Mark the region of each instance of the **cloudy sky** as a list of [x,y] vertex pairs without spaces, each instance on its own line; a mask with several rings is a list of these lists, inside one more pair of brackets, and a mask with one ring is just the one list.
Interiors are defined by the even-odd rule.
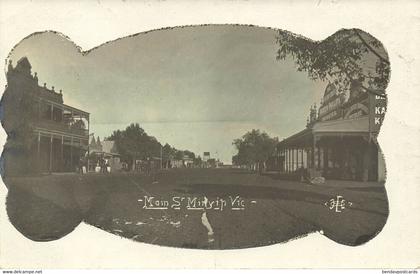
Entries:
[[55,86],[56,90],[63,89],[64,103],[91,112],[91,131],[102,138],[108,136],[116,129],[122,129],[132,122],[137,122],[151,135],[180,149],[188,149],[200,154],[206,151],[226,162],[230,162],[235,151],[231,144],[233,139],[241,136],[247,131],[257,127],[274,137],[284,138],[304,128],[311,104],[319,102],[327,83],[310,81],[305,72],[297,72],[292,60],[276,61],[276,31],[263,28],[239,26],[198,26],[154,31],[124,38],[104,44],[82,55],[79,48],[70,40],[59,34],[47,32],[30,36],[18,44],[10,55],[13,65],[23,56],[27,56],[32,66],[32,72],[38,72],[40,86],[46,81],[48,87]]

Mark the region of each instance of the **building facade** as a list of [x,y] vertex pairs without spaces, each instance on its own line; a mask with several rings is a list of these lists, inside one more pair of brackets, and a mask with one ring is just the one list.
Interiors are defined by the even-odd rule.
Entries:
[[383,92],[379,94],[362,90],[360,86],[356,83],[351,85],[348,99],[343,92],[338,91],[334,84],[329,84],[326,88],[318,113],[315,106],[311,107],[306,128],[299,132],[281,141],[277,146],[275,154],[278,170],[285,174],[293,175],[298,178],[303,176],[312,177],[322,176],[328,179],[365,181],[385,181],[385,167],[384,160],[377,141],[377,137],[384,115],[386,107],[386,98]]
[[89,113],[71,106],[64,104],[62,91],[57,92],[53,87],[47,88],[45,82],[42,87],[38,83],[37,73],[32,74],[30,61],[24,57],[19,60],[15,66],[9,61],[7,76],[8,83],[2,99],[2,110],[3,118],[2,123],[8,135],[9,147],[7,144],[3,154],[5,162],[5,172],[21,174],[27,171],[44,173],[57,172],[74,172],[80,167],[82,159],[86,154],[88,146],[89,126]]
[[125,163],[121,161],[121,158],[114,141],[109,140],[105,140],[101,141],[99,136],[96,141],[93,135],[89,144],[89,164],[88,171],[93,172],[100,172],[105,167],[101,167],[101,165],[105,165],[107,172],[112,172],[121,171],[127,168]]

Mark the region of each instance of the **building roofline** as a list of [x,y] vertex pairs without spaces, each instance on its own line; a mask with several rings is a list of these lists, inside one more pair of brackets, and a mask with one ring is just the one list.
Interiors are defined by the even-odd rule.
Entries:
[[295,142],[301,138],[307,138],[308,135],[312,135],[312,128],[306,128],[280,141],[277,145],[277,147],[287,146],[288,145]]

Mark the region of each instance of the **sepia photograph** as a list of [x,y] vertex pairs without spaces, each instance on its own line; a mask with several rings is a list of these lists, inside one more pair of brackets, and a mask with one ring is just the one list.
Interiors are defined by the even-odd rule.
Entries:
[[386,88],[390,73],[390,65],[385,47],[377,39],[360,29],[341,29],[323,41],[314,41],[287,31],[248,25],[202,25],[160,29],[121,38],[84,52],[64,34],[50,31],[31,34],[13,47],[7,60],[7,83],[1,103],[3,116],[2,125],[8,136],[2,155],[4,184],[8,187],[7,213],[11,223],[24,236],[35,241],[55,241],[71,232],[82,222],[124,238],[155,245],[199,249],[233,249],[263,246],[290,241],[314,233],[319,233],[340,244],[352,246],[362,245],[375,237],[386,224],[389,210],[385,188],[386,170],[384,158],[376,138],[386,112]]
[[413,0],[395,1],[304,0],[298,1],[213,0],[207,1],[113,0],[63,1],[39,0],[1,0],[0,5],[0,50],[2,71],[0,78],[0,274],[78,273],[85,272],[137,273],[149,270],[186,272],[195,270],[228,272],[265,270],[280,272],[415,274],[419,270],[420,176],[418,170],[420,151],[419,106],[420,102],[419,61],[420,4]]

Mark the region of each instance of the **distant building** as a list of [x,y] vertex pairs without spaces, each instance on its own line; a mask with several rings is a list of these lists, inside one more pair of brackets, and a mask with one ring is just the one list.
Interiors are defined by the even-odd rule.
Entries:
[[210,152],[205,152],[203,153],[203,157],[202,161],[207,162],[210,158]]
[[194,160],[187,155],[184,155],[183,158],[183,166],[189,168],[193,167],[194,163]]
[[89,164],[89,171],[97,171],[101,169],[99,167],[101,159],[104,160],[110,172],[119,171],[123,169],[126,163],[121,162],[120,155],[117,149],[114,141],[106,140],[101,141],[99,137],[97,137],[96,142],[93,136],[89,145],[89,152],[91,161]]
[[[201,167],[204,168],[217,168],[223,165],[223,164],[219,159],[213,158],[210,157],[210,152],[204,152],[203,154],[203,158],[201,163]],[[216,153],[217,155],[217,152]]]
[[91,142],[89,144],[89,149],[90,153],[97,152],[102,152],[102,147],[101,142],[99,137],[97,137],[96,141],[95,139],[94,135],[91,139]]
[[87,151],[89,131],[89,113],[71,106],[64,104],[62,91],[56,91],[54,87],[48,88],[44,82],[43,86],[38,86],[38,74],[30,72],[32,68],[28,58],[22,57],[14,68],[10,59],[7,72],[7,86],[3,96],[1,104],[4,117],[2,123],[7,133],[9,138],[3,154],[5,161],[5,172],[11,174],[21,174],[27,172],[71,172],[76,171]]
[[121,162],[120,155],[117,149],[114,141],[106,140],[105,140],[101,142],[103,154],[105,158],[110,169],[110,172],[118,171],[122,170],[125,165],[125,164]]
[[171,159],[170,164],[170,168],[182,168],[184,167],[184,163],[183,160],[177,159]]
[[213,158],[211,158],[207,160],[206,163],[206,167],[209,168],[215,168],[216,166],[216,160]]

